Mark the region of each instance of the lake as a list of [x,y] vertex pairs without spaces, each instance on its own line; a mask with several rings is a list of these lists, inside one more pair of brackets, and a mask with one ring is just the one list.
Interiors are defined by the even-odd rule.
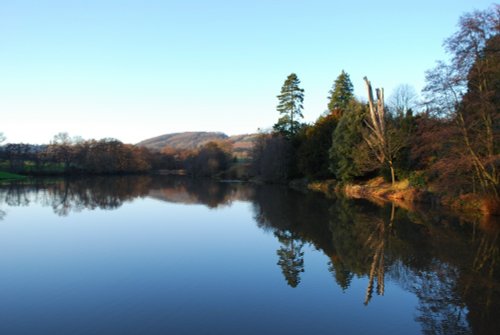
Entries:
[[390,205],[375,204],[364,200],[330,199],[315,193],[301,193],[285,187],[220,182],[182,178],[140,176],[136,177],[101,177],[67,180],[41,179],[25,184],[5,184],[0,187],[0,334],[381,334],[500,334],[500,222],[492,218],[464,219],[430,208],[408,210]]

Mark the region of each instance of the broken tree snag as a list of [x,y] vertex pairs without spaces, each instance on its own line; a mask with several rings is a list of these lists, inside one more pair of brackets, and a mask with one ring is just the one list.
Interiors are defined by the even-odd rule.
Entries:
[[387,138],[386,125],[384,97],[384,88],[376,89],[376,102],[374,99],[372,87],[370,82],[366,76],[364,78],[367,88],[369,111],[369,118],[364,120],[369,132],[363,136],[365,141],[374,153],[381,164],[386,164],[389,166],[391,173],[391,179],[393,185],[395,182],[395,175],[393,165],[393,157],[397,150],[391,146]]

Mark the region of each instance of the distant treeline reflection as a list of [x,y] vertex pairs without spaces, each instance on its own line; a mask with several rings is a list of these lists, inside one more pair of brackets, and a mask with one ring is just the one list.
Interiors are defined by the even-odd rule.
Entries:
[[32,203],[38,203],[47,206],[51,206],[56,214],[64,216],[72,212],[97,209],[112,210],[120,207],[125,203],[139,197],[144,197],[148,196],[159,200],[189,204],[202,204],[212,208],[229,204],[236,199],[246,200],[251,198],[250,193],[251,189],[236,183],[225,183],[215,182],[209,179],[196,179],[177,177],[144,176],[104,176],[63,179],[36,179],[32,182],[27,183],[21,182],[14,182],[0,186],[0,204],[6,204],[10,206],[26,206]]
[[[280,244],[276,254],[276,261],[289,287],[300,286],[302,273],[308,269],[304,258],[304,246],[309,244],[322,251],[329,259],[326,264],[335,283],[344,290],[349,290],[353,278],[367,278],[364,303],[369,304],[374,295],[384,295],[386,281],[390,281],[415,294],[420,299],[416,318],[422,325],[424,333],[432,334],[451,333],[455,334],[470,333],[489,334],[500,328],[499,225],[485,218],[472,222],[432,211],[410,212],[392,205],[381,207],[365,201],[354,201],[340,198],[333,201],[315,193],[302,194],[286,187],[217,182],[210,180],[146,176],[124,177],[86,178],[59,180],[42,179],[28,185],[19,183],[0,186],[0,206],[23,206],[36,203],[52,207],[56,214],[63,215],[87,209],[114,209],[138,197],[149,197],[163,201],[187,204],[202,204],[210,208],[227,205],[237,200],[252,201],[255,221],[260,228],[272,232]],[[0,211],[0,220],[6,215],[4,211]]]

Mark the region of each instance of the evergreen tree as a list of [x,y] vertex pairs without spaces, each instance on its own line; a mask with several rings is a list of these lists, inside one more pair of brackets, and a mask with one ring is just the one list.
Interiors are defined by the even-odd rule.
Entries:
[[328,110],[333,114],[338,116],[340,118],[343,112],[347,107],[349,103],[354,97],[353,90],[353,86],[349,76],[343,69],[341,73],[336,79],[332,88],[329,92],[330,93],[328,106]]
[[365,106],[358,102],[353,100],[347,107],[332,135],[332,145],[330,149],[330,170],[335,174],[337,179],[343,181],[348,181],[362,174],[362,170],[359,165],[358,155],[365,156],[360,147],[363,142],[362,132],[363,122],[366,111]]
[[281,116],[278,121],[273,127],[275,131],[284,135],[290,137],[296,134],[300,128],[301,124],[298,120],[303,118],[302,112],[304,95],[304,90],[299,87],[300,81],[295,73],[293,73],[288,76],[283,85],[281,90],[281,94],[277,96],[279,102],[277,109]]

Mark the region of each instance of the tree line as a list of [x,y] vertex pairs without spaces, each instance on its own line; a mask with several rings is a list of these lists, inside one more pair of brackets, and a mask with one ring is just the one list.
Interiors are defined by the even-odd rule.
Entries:
[[388,100],[382,88],[373,89],[371,82],[365,76],[367,102],[356,98],[349,75],[343,70],[336,79],[330,91],[327,111],[313,124],[301,124],[304,93],[297,75],[293,73],[288,76],[282,87],[277,108],[280,116],[272,131],[262,134],[256,143],[251,168],[253,174],[267,181],[284,181],[296,178],[323,179],[332,178],[344,182],[382,176],[394,184],[397,180],[408,179],[412,185],[418,187],[427,186],[453,193],[480,193],[499,199],[500,189],[500,5],[494,5],[486,10],[469,13],[460,18],[458,31],[443,43],[451,61],[438,61],[436,67],[426,72],[426,84],[422,93],[423,99],[418,99],[415,91],[409,85],[400,85]]
[[85,140],[79,137],[72,137],[65,133],[58,133],[48,145],[36,145],[20,143],[9,143],[0,147],[0,170],[4,170],[24,174],[43,175],[66,174],[113,174],[144,173],[157,170],[182,171],[190,176],[205,177],[215,176],[229,169],[233,160],[231,146],[224,142],[210,142],[198,148],[189,150],[177,150],[170,148],[165,148],[159,152],[143,147],[130,144],[125,144],[118,140],[110,138]]
[[9,143],[0,148],[0,160],[3,168],[13,172],[31,174],[75,174],[79,173],[100,174],[131,173],[147,172],[151,167],[148,151],[143,148],[121,142],[115,139],[87,140],[71,137],[66,133],[61,133],[56,135],[49,145],[32,145],[20,143]]
[[[195,177],[254,178],[269,182],[284,182],[297,178],[306,178],[310,180],[335,179],[343,183],[381,176],[393,183],[407,178],[412,186],[443,190],[452,194],[467,193],[485,194],[496,199],[500,198],[500,5],[494,5],[489,9],[466,14],[460,18],[458,31],[443,43],[450,56],[450,61],[439,61],[434,69],[427,71],[423,99],[418,99],[415,91],[409,85],[400,85],[387,100],[383,88],[374,88],[368,78],[364,77],[367,101],[356,98],[349,74],[342,70],[329,91],[327,109],[312,125],[303,123],[304,90],[297,75],[293,73],[286,78],[279,95],[277,109],[279,116],[271,131],[261,133],[255,140],[251,159],[242,161],[234,157],[231,145],[222,141],[208,143],[196,149],[180,150],[166,147],[158,151],[123,143],[115,139],[86,140],[63,133],[56,135],[49,145],[7,144],[0,147],[0,170],[24,173],[84,173],[97,174],[142,173],[154,170],[181,171]],[[6,138],[0,132],[0,143]]]

